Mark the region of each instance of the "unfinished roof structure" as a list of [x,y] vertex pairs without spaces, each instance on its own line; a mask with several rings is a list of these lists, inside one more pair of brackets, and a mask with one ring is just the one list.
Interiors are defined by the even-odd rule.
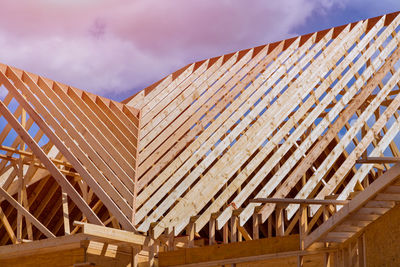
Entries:
[[398,246],[389,245],[375,236],[377,231],[387,239],[396,240],[400,235],[387,230],[400,225],[400,150],[400,86],[400,16],[398,12],[205,60],[188,65],[120,103],[82,91],[6,65],[0,65],[1,102],[0,165],[0,264],[6,266],[23,266],[39,262],[62,266],[73,265],[119,266],[157,264],[161,266],[214,266],[228,264],[261,266],[318,266],[334,264],[346,266],[376,266],[390,262],[400,264],[400,259],[391,257],[400,253]]

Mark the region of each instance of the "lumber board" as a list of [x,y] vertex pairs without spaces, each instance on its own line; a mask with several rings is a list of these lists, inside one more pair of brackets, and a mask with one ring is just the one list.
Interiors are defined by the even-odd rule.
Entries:
[[150,238],[147,236],[142,235],[127,231],[106,227],[88,223],[84,223],[75,221],[73,225],[79,225],[82,229],[82,233],[88,236],[98,237],[100,238],[109,240],[113,242],[123,242],[132,245],[147,246]]

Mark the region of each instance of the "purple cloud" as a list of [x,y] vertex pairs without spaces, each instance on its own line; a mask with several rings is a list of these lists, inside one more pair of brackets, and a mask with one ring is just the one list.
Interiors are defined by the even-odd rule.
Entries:
[[345,5],[342,1],[292,0],[269,1],[261,0],[240,1],[236,0],[176,0],[96,1],[92,0],[78,1],[69,1],[43,0],[33,1],[23,0],[3,4],[0,10],[0,43],[1,53],[0,62],[28,70],[48,77],[98,94],[110,96],[145,87],[173,71],[191,62],[282,39],[292,36],[291,29],[297,25],[304,23],[313,12],[327,12],[331,7]]

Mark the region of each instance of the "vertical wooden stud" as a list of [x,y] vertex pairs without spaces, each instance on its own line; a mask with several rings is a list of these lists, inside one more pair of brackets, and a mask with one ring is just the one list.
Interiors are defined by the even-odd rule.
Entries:
[[284,211],[283,207],[282,207],[278,205],[276,207],[276,225],[275,223],[276,231],[276,236],[284,236],[284,214],[283,216]]

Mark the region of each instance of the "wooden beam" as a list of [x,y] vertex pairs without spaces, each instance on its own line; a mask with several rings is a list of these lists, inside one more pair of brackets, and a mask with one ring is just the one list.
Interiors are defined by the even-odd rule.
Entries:
[[1,260],[13,258],[17,258],[29,256],[36,256],[39,250],[42,253],[48,253],[60,251],[77,248],[81,248],[81,241],[89,239],[89,237],[83,234],[79,233],[80,234],[59,237],[55,237],[44,239],[39,240],[32,242],[25,243],[12,245],[0,246],[0,258]]
[[366,252],[365,235],[366,234],[362,234],[357,240],[358,256],[358,266],[361,267],[365,267],[367,266],[367,262],[366,260],[367,256]]
[[[34,157],[35,155],[31,152],[26,151],[24,150],[20,150],[15,148],[2,145],[0,145],[0,150],[1,150],[14,153],[17,154],[29,157]],[[53,163],[62,165],[66,167],[72,168],[73,166],[67,162],[65,161],[60,160],[53,158],[49,158],[51,159]]]
[[189,220],[191,220],[186,229],[186,234],[189,238],[188,247],[194,247],[195,228],[195,224],[192,219]]
[[253,239],[259,239],[259,227],[261,219],[259,214],[255,212],[253,215]]
[[211,215],[209,223],[209,245],[211,245],[215,244],[215,232],[216,224],[216,220],[215,216]]
[[[39,163],[34,162],[34,159],[30,159],[26,157],[25,157],[23,161],[23,164],[33,164],[35,167],[43,169],[45,169],[47,168],[43,165]],[[77,177],[78,180],[80,176],[80,174],[79,173],[68,171],[63,169],[59,169],[61,173],[65,174],[66,175]],[[1,154],[0,155],[0,159],[8,161],[12,161],[15,162],[19,160],[19,158],[17,158]],[[56,164],[60,164],[56,162],[55,162],[53,158],[48,158]],[[33,161],[30,161],[31,160]]]
[[149,242],[150,238],[147,236],[133,233],[128,231],[111,228],[83,222],[75,221],[74,224],[80,226],[82,229],[82,233],[88,236],[91,236],[109,240],[111,242],[121,242],[133,245],[147,246]]
[[368,157],[366,158],[360,159],[356,161],[356,163],[363,164],[379,164],[392,163],[396,163],[400,162],[400,158],[398,157]]
[[[253,239],[247,231],[246,228],[245,228],[238,223],[238,229],[240,234],[244,237],[245,241],[253,240]],[[239,241],[241,241],[240,239]]]
[[321,254],[331,252],[336,252],[337,249],[328,248],[330,249],[321,249],[309,251],[303,250],[286,252],[282,252],[270,254],[259,255],[255,256],[241,257],[234,258],[221,260],[216,260],[204,262],[200,262],[188,264],[176,265],[176,267],[195,267],[218,266],[224,266],[230,264],[234,265],[234,264],[250,262],[264,261],[265,260],[293,257],[311,255]]
[[304,199],[284,198],[257,198],[255,199],[250,199],[249,202],[252,203],[267,203],[284,204],[288,204],[286,205],[292,204],[317,205],[317,204],[322,205],[343,205],[348,204],[349,201],[347,200],[324,199]]
[[10,224],[6,216],[0,206],[0,219],[2,222],[13,244],[16,244],[17,240],[17,239],[13,230],[13,229]]
[[6,199],[15,209],[23,215],[38,229],[48,237],[55,237],[55,235],[51,232],[39,221],[17,201],[10,195],[1,187],[0,188],[0,195]]
[[69,216],[68,201],[68,197],[67,193],[65,193],[62,189],[61,195],[62,193],[62,207],[63,213],[64,231],[65,235],[71,234],[70,233],[70,223]]
[[234,242],[238,242],[238,219],[237,215],[233,215],[231,218],[231,224],[230,222],[231,228],[231,238],[230,238],[232,243]]
[[284,228],[285,230],[284,221],[284,208],[278,205],[277,206],[275,212],[275,222],[276,236],[284,236]]
[[304,250],[305,248],[305,238],[307,234],[308,230],[308,220],[307,205],[303,204],[301,204],[300,209],[299,227],[300,239],[300,249]]

